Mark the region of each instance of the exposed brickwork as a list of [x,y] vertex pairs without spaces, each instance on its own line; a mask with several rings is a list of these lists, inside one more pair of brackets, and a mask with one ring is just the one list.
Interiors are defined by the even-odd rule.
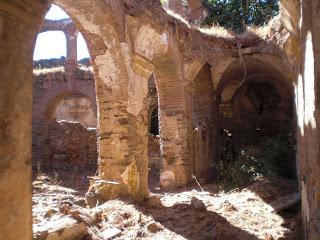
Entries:
[[45,167],[56,170],[63,169],[76,169],[83,170],[88,168],[93,169],[92,174],[95,174],[95,169],[97,165],[97,159],[96,130],[93,128],[89,129],[84,127],[81,123],[72,123],[64,121],[59,122],[51,122],[48,126],[48,136],[47,143],[42,149],[47,156],[48,161]]
[[80,94],[88,98],[91,103],[91,111],[96,113],[95,94],[93,73],[89,70],[82,70],[78,69],[76,76],[78,80],[74,80],[71,87],[68,81],[66,81],[64,70],[54,70],[50,69],[38,70],[34,70],[36,71],[33,82],[33,116],[32,120],[33,128],[33,163],[36,164],[39,162],[46,161],[47,157],[42,150],[43,146],[46,146],[48,136],[48,130],[47,126],[54,118],[54,114],[59,103],[66,97],[75,94]]

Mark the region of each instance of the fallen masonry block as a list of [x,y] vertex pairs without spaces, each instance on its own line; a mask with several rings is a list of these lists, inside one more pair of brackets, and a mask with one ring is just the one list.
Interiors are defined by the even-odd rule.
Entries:
[[83,239],[86,234],[87,236],[87,229],[84,223],[82,222],[79,223],[78,221],[68,216],[64,216],[58,215],[60,216],[56,216],[48,221],[44,222],[41,226],[36,226],[34,229],[34,234],[33,239],[36,240],[79,240]]

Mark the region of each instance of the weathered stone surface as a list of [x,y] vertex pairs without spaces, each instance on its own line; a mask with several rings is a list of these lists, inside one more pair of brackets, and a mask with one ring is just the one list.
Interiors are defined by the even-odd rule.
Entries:
[[[63,67],[51,69],[49,65],[46,69],[34,69],[33,92],[32,130],[33,150],[32,148],[33,166],[36,168],[46,167],[51,158],[50,147],[48,145],[50,133],[52,129],[52,122],[56,119],[58,120],[65,119],[72,121],[82,122],[87,127],[91,127],[96,128],[96,120],[97,108],[95,98],[95,86],[93,72],[89,69],[83,69],[77,68],[76,72],[72,74],[75,79],[69,79],[69,81],[65,81],[68,70]],[[84,142],[78,142],[79,149],[81,145],[87,146],[85,142],[87,138],[82,135],[79,127],[78,132]],[[65,130],[61,130],[60,134],[66,133]],[[75,132],[71,131],[74,137],[77,136]],[[68,135],[64,135],[66,141]],[[78,141],[81,141],[80,137]]]

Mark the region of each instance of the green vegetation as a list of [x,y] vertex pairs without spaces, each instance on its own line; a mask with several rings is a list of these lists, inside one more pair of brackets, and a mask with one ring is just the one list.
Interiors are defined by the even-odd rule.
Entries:
[[236,158],[235,157],[230,150],[224,153],[225,157],[220,161],[221,177],[222,183],[228,187],[232,188],[235,187],[242,187],[262,176],[270,177],[271,176],[278,176],[289,179],[296,179],[295,154],[295,149],[294,151],[295,141],[290,132],[285,128],[282,133],[272,137],[265,137],[261,142],[243,147],[239,151]]
[[274,17],[279,13],[279,9],[278,0],[203,0],[204,6],[208,9],[209,15],[205,20],[203,24],[206,26],[218,25],[232,30],[238,33],[242,32],[246,30],[247,26],[261,26],[267,23],[270,19]]

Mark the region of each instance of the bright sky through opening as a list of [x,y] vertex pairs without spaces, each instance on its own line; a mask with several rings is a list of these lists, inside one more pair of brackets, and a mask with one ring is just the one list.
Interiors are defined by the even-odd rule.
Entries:
[[[61,31],[47,31],[49,32],[40,33],[37,38],[33,59],[36,60],[42,59],[59,58],[62,56],[66,57],[66,41],[64,33]],[[57,20],[69,18],[69,16],[59,7],[55,5],[52,5],[45,18],[49,20]],[[78,46],[77,47],[78,60],[85,58],[89,58],[89,54],[86,43],[81,33],[79,33],[77,41]]]

